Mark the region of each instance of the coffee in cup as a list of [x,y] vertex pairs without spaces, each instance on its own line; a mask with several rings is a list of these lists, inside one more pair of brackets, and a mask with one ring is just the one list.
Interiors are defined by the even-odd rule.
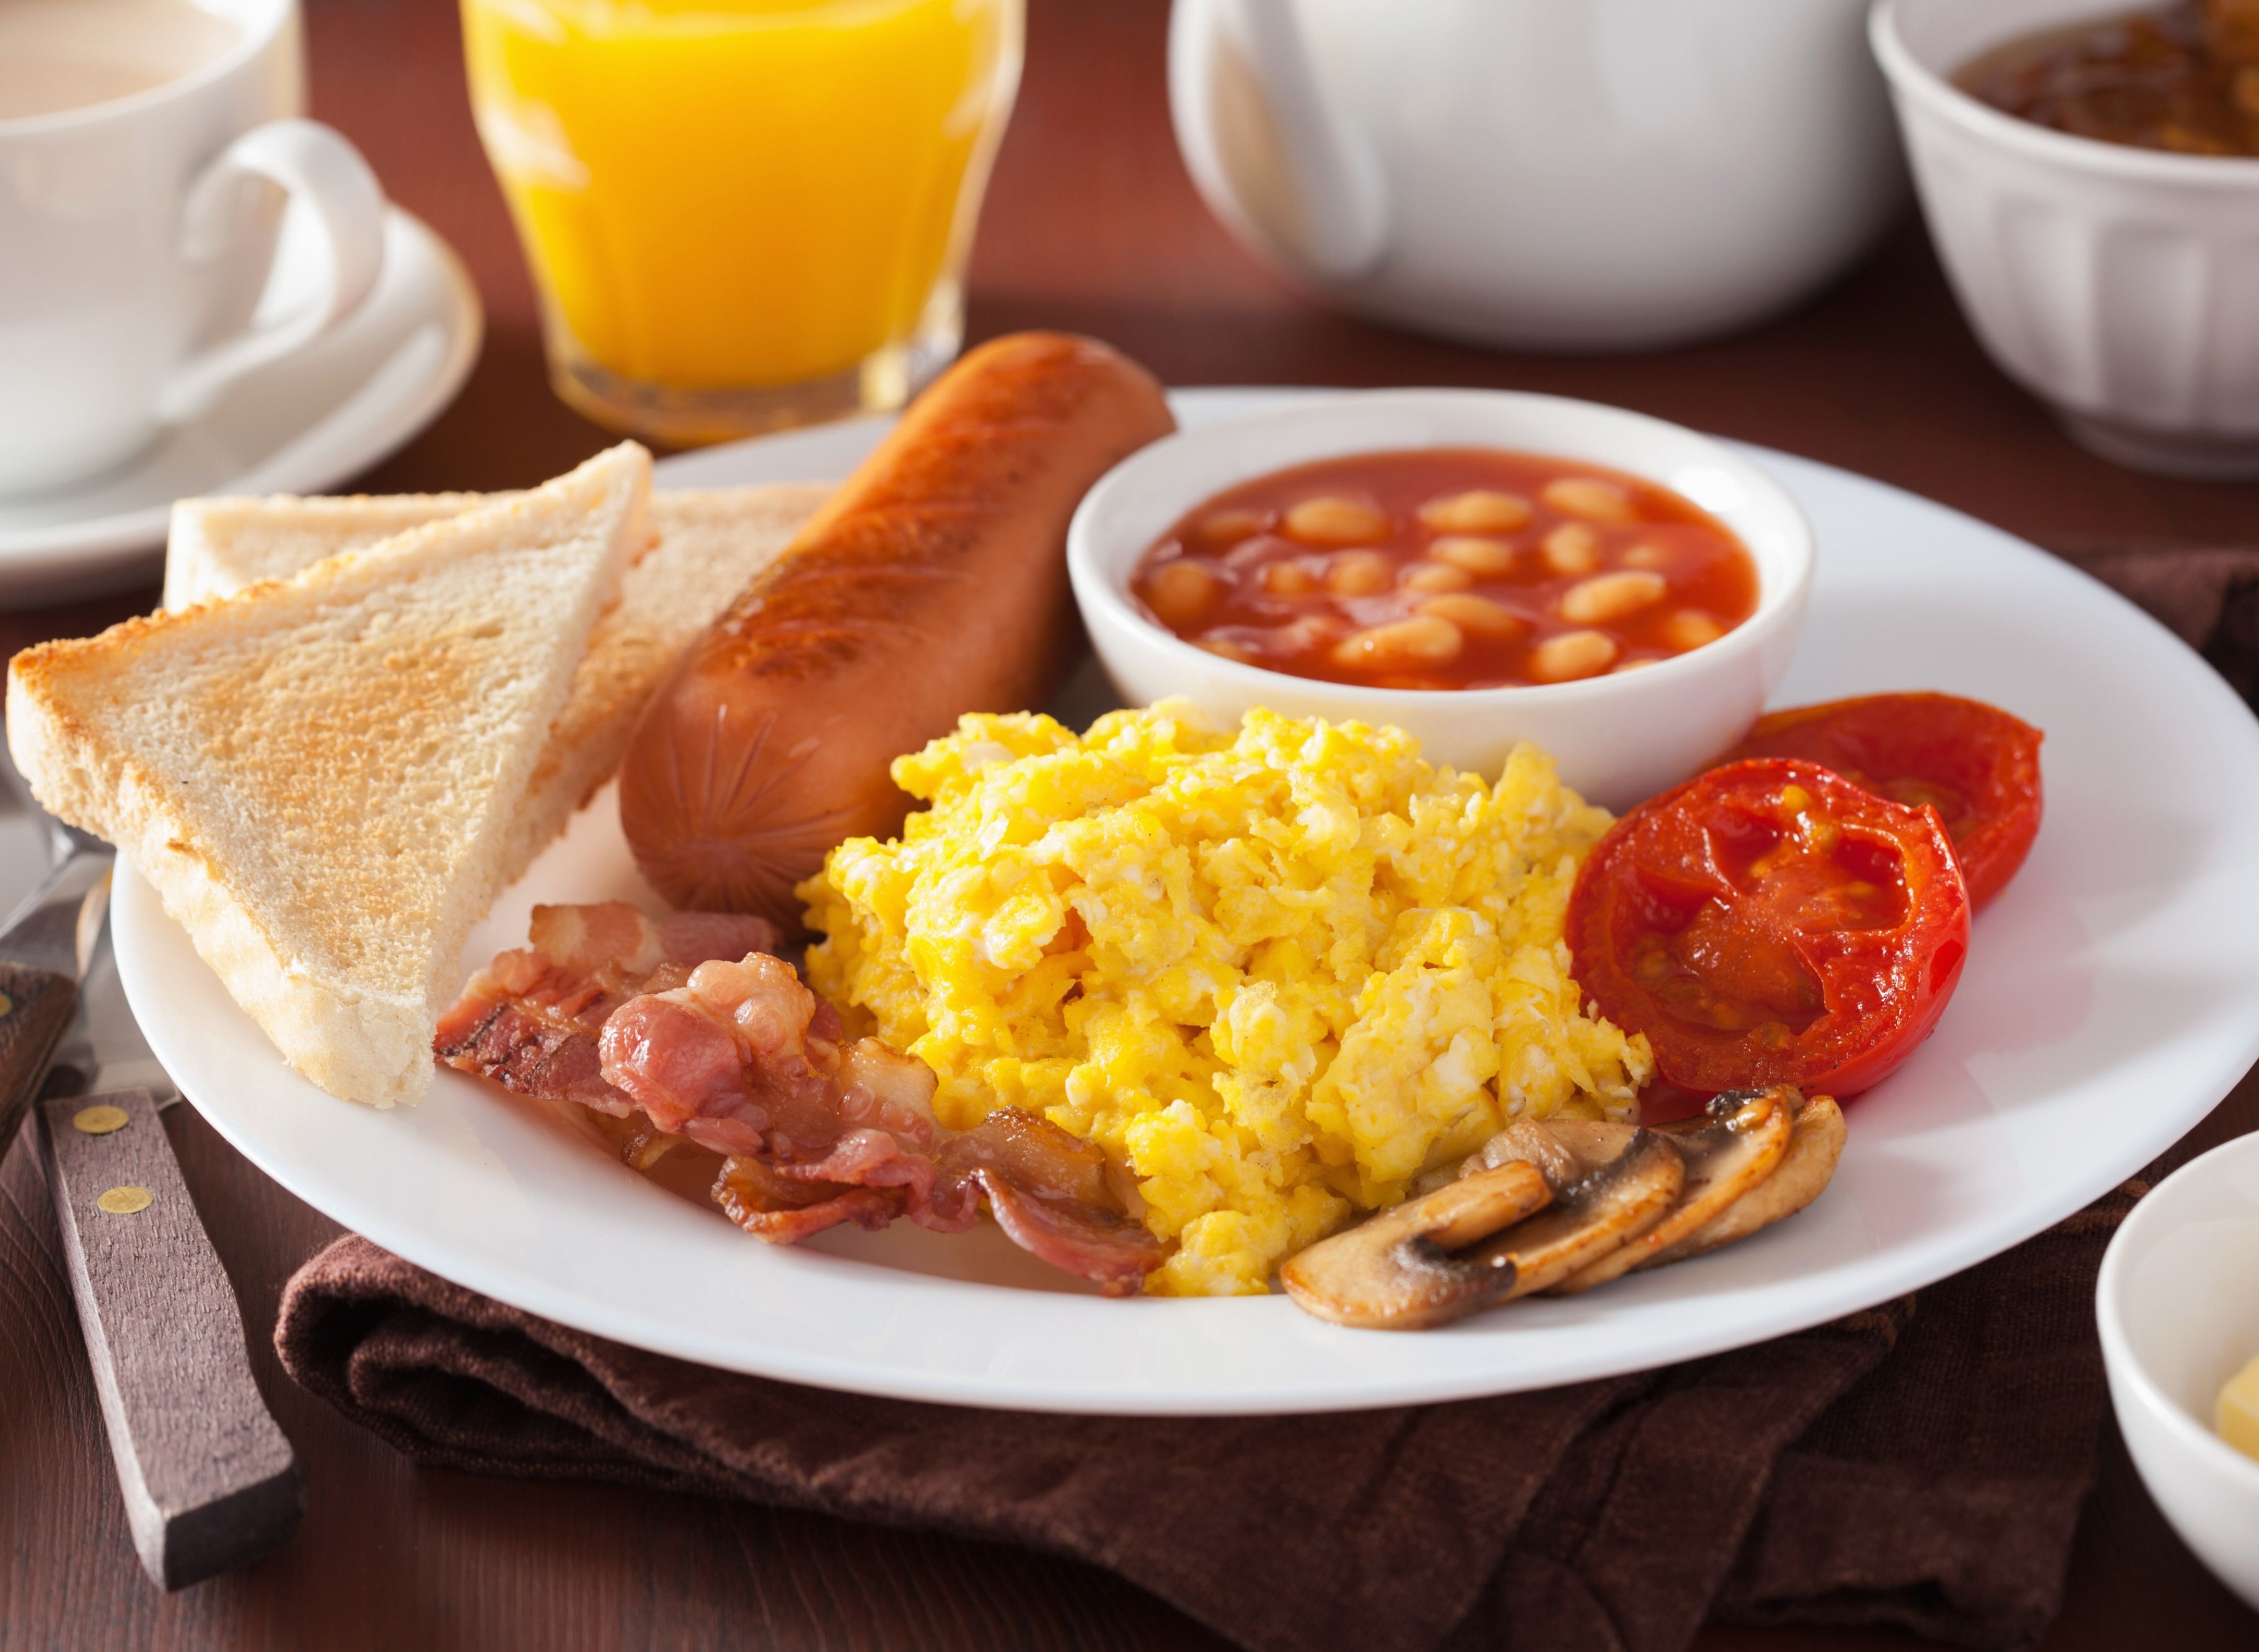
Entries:
[[150,90],[219,60],[243,38],[233,21],[185,0],[0,0],[0,121],[55,114],[121,99]]

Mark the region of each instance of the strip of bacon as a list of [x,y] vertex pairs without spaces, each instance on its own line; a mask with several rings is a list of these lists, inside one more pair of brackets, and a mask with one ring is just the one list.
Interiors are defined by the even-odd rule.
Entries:
[[898,1214],[942,1232],[969,1228],[983,1199],[1008,1237],[1044,1261],[1121,1295],[1134,1290],[1163,1257],[1160,1243],[1122,1208],[1101,1150],[1019,1108],[1002,1108],[970,1131],[944,1139],[930,1106],[936,1082],[929,1068],[872,1038],[842,1049],[823,1003],[780,959],[749,958],[741,964],[701,964],[682,987],[631,999],[606,1023],[602,1040],[603,1080],[634,1099],[659,1127],[732,1154],[716,1186],[716,1200],[748,1232],[786,1243],[842,1221],[877,1228]]
[[964,1186],[968,1203],[977,1187],[1001,1227],[1015,1243],[1055,1267],[1097,1281],[1108,1295],[1130,1295],[1165,1257],[1160,1242],[1123,1209],[1102,1150],[1021,1108],[1008,1106],[991,1113],[979,1126],[948,1141],[938,1156],[941,1187]]
[[895,1188],[867,1187],[788,1177],[758,1157],[732,1156],[725,1160],[713,1191],[714,1200],[738,1226],[772,1243],[791,1243],[846,1221],[871,1231],[887,1227],[901,1214],[901,1202]]
[[680,914],[655,922],[629,904],[616,901],[578,906],[537,906],[532,912],[528,948],[502,953],[475,976],[440,1022],[433,1043],[438,1058],[460,1070],[489,1078],[520,1093],[569,1100],[621,1119],[634,1114],[634,1102],[602,1080],[597,1040],[606,1020],[621,1003],[647,989],[664,990],[687,979],[691,968],[715,956],[769,951],[779,941],[775,927],[760,917],[723,914]]
[[679,987],[646,992],[621,1005],[605,1022],[600,1043],[603,1079],[640,1106],[659,1127],[725,1153],[763,1154],[783,1164],[808,1166],[810,1176],[887,1185],[904,1178],[886,1169],[905,1149],[923,1157],[938,1144],[940,1131],[930,1107],[934,1075],[922,1064],[869,1038],[846,1047],[837,1011],[802,984],[792,966],[774,957],[751,954],[739,962],[715,960],[700,964]]
[[[1055,1268],[1098,1282],[1107,1295],[1132,1294],[1164,1257],[1163,1245],[1141,1224],[1125,1214],[1108,1183],[1102,1152],[1049,1122],[1015,1107],[992,1113],[973,1129],[949,1138],[935,1157],[930,1186],[920,1195],[910,1182],[870,1186],[827,1178],[814,1164],[779,1164],[753,1157],[728,1158],[714,1191],[715,1199],[740,1227],[772,1243],[791,1243],[844,1221],[874,1230],[905,1214],[940,1231],[957,1231],[971,1225],[982,1200],[1012,1241]],[[817,1164],[836,1174],[844,1170],[835,1157]]]
[[688,1141],[724,1157],[711,1197],[741,1228],[773,1243],[792,1243],[843,1221],[876,1229],[901,1216],[944,1233],[972,1227],[984,1201],[1015,1243],[1062,1270],[1098,1281],[1109,1294],[1128,1293],[1162,1258],[1162,1246],[1129,1213],[1099,1149],[1018,1108],[1001,1109],[973,1130],[952,1136],[933,1116],[931,1070],[873,1038],[848,1043],[837,1011],[769,951],[777,936],[762,920],[688,913],[655,924],[623,903],[536,908],[530,948],[497,956],[443,1021],[434,1047],[442,1060],[524,1093],[574,1101],[604,1115],[629,1161],[645,1168],[674,1143]]

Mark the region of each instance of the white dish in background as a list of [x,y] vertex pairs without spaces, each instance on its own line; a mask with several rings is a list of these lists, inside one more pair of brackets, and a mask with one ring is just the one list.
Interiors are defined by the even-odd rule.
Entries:
[[[388,209],[383,265],[374,290],[334,331],[297,353],[246,376],[201,417],[167,429],[152,447],[113,471],[66,488],[44,494],[0,496],[0,606],[20,608],[64,601],[156,578],[173,501],[197,495],[318,491],[353,477],[410,440],[451,402],[476,360],[483,327],[476,289],[453,251],[421,221],[396,207]],[[274,277],[261,306],[286,312],[314,274],[308,264],[324,255],[294,212],[286,221]]]
[[[1799,1216],[1730,1250],[1572,1299],[1528,1302],[1420,1335],[1350,1331],[1315,1321],[1284,1300],[1107,1301],[1012,1250],[990,1224],[953,1238],[901,1226],[775,1250],[634,1175],[555,1117],[463,1075],[442,1072],[420,1108],[384,1114],[329,1099],[289,1072],[139,880],[122,872],[114,909],[121,972],[153,1048],[216,1129],[290,1191],[383,1246],[467,1287],[591,1332],[706,1364],[821,1385],[928,1400],[1065,1411],[1201,1414],[1343,1409],[1546,1387],[1715,1352],[1810,1326],[1917,1288],[2011,1247],[2112,1187],[2198,1122],[2259,1056],[2259,869],[2244,824],[2259,814],[2259,724],[2204,662],[2128,603],[2027,544],[1913,495],[1810,462],[1742,448],[1797,496],[1822,545],[1803,646],[1776,699],[1785,703],[1892,688],[1939,688],[1993,700],[2046,729],[2049,818],[2020,877],[1978,922],[1970,965],[1937,1033],[1895,1077],[1849,1107],[1849,1143],[1833,1186]],[[466,950],[466,966],[522,942],[531,902],[642,895],[608,799],[600,799],[500,902]],[[885,421],[866,420],[669,460],[661,480],[678,488],[844,474],[880,437]],[[1175,397],[1187,425],[1280,406],[1284,392],[1206,390]]]
[[[1788,666],[1806,610],[1814,557],[1811,529],[1792,496],[1762,468],[1728,445],[1663,420],[1588,402],[1511,391],[1400,388],[1305,398],[1258,417],[1183,431],[1131,454],[1089,491],[1071,525],[1066,555],[1078,604],[1099,660],[1133,704],[1182,694],[1222,722],[1258,705],[1295,716],[1389,722],[1416,735],[1431,760],[1494,776],[1519,740],[1533,740],[1556,756],[1563,779],[1593,800],[1621,810],[1663,788],[1733,744],[1747,729]],[[1715,641],[1641,671],[1547,685],[1446,691],[1385,689],[1292,675],[1221,658],[1174,635],[1140,610],[1128,583],[1144,552],[1187,513],[1224,489],[1286,467],[1348,455],[1431,447],[1491,447],[1587,461],[1667,486],[1716,516],[1747,547],[1758,572],[1759,603],[1749,619]]]
[[2113,1403],[2136,1470],[2177,1533],[2221,1580],[2255,1608],[2259,1608],[2259,1463],[2226,1443],[2213,1430],[2214,1405],[2220,1387],[2259,1351],[2259,1136],[2245,1136],[2186,1164],[2142,1199],[2112,1240],[2097,1285],[2097,1314]]
[[1180,153],[1204,201],[1249,251],[1332,303],[1423,332],[1540,350],[1650,349],[1746,326],[1801,299],[1862,254],[1893,217],[1904,193],[1904,170],[1880,78],[1860,36],[1865,0],[1431,0],[1393,6],[1365,0],[1177,0],[1171,11],[1168,59],[1171,114]]
[[2051,404],[2074,438],[2101,456],[2140,469],[2219,480],[2259,478],[2259,158],[2183,155],[2077,137],[2006,115],[1957,89],[1950,78],[1983,53],[2027,36],[2124,15],[2129,0],[1878,0],[1870,19],[1873,50],[1890,82],[1926,218],[1962,308],[1989,354],[2005,372]]

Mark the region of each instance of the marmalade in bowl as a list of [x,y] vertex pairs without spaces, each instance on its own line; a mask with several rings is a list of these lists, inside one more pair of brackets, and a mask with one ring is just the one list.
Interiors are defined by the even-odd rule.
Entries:
[[1954,76],[1958,87],[2004,113],[2055,130],[2101,141],[2184,153],[2229,157],[2259,157],[2259,0],[2183,0],[2183,4],[2053,29],[2013,41],[1979,56]]

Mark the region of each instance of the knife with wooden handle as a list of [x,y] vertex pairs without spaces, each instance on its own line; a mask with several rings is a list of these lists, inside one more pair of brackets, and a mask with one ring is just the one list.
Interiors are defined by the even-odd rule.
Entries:
[[[142,1038],[118,979],[106,921],[112,852],[96,840],[57,826],[53,838],[64,858],[0,935],[0,1154],[37,1094],[35,1139],[41,1152],[132,1533],[145,1570],[165,1589],[176,1589],[262,1556],[289,1542],[302,1520],[303,1499],[295,1458],[253,1382],[240,1311],[186,1186],[157,1111],[179,1095]],[[34,809],[0,745],[0,806]]]

